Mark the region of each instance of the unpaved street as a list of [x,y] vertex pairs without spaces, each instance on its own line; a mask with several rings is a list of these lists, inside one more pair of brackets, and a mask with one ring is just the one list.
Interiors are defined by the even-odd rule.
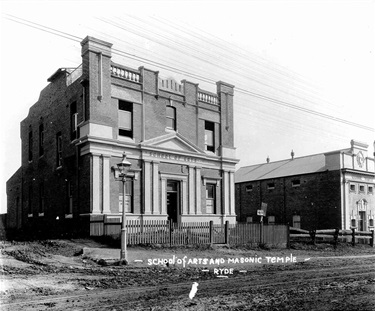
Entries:
[[[375,254],[373,249],[359,246],[355,248],[344,246],[335,251],[329,244],[322,249],[256,250],[220,249],[213,250],[181,249],[174,253],[178,258],[185,254],[192,258],[224,258],[226,262],[220,266],[188,266],[184,268],[177,265],[162,265],[154,266],[130,264],[129,266],[100,266],[79,254],[78,250],[61,242],[41,247],[28,246],[29,255],[21,261],[13,261],[12,257],[7,255],[3,263],[3,279],[8,288],[2,292],[2,306],[4,310],[375,310]],[[261,264],[228,263],[228,258],[253,258],[255,255],[263,260]],[[286,258],[288,253],[293,252],[297,262],[289,263],[272,263],[271,258],[281,257]],[[23,252],[15,253],[19,247],[3,247],[3,254],[12,254],[22,260]],[[194,281],[198,283],[197,291],[193,299],[188,298]],[[159,250],[160,258],[170,258],[171,253],[167,250]],[[215,274],[215,268],[232,274],[221,275]],[[270,258],[268,264],[266,258]]]

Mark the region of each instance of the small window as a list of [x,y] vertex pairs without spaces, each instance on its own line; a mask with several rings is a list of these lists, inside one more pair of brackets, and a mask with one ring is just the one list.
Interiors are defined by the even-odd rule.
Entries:
[[246,220],[247,223],[253,223],[253,217],[247,217]]
[[[133,179],[130,178],[125,181],[125,209],[126,213],[132,213],[133,211]],[[122,213],[123,211],[123,193],[124,189],[122,188],[122,184],[121,182],[119,193],[119,212]]]
[[216,185],[214,184],[206,184],[206,212],[207,214],[211,214],[215,212],[215,197]]
[[276,189],[275,188],[275,183],[268,183],[267,185],[267,189],[270,190]]
[[33,143],[33,135],[31,126],[29,126],[28,141],[28,160],[31,161],[32,161],[33,157],[33,151],[32,153]]
[[61,167],[62,165],[62,137],[61,132],[58,132],[56,135],[56,165],[57,167]]
[[293,215],[293,227],[295,228],[299,228],[300,230],[301,226],[301,217],[298,215]]
[[118,122],[119,131],[119,135],[122,136],[133,138],[133,104],[129,102],[123,101],[119,101]]
[[355,184],[350,184],[350,190],[351,192],[355,192],[356,190],[356,188]]
[[175,108],[171,106],[167,106],[166,109],[166,128],[174,130],[176,130],[176,110]]
[[373,219],[369,219],[369,227],[374,227],[374,219],[372,218]]
[[368,194],[373,194],[373,186],[368,186]]
[[247,186],[246,186],[245,190],[246,188],[246,192],[250,192],[253,191],[253,185],[249,185]]
[[361,193],[365,192],[365,189],[364,185],[360,185],[359,188],[359,192],[363,192]]
[[275,216],[268,216],[268,224],[272,225],[275,224]]
[[215,125],[213,122],[205,121],[205,150],[213,152],[215,152],[215,145],[214,132]]
[[292,180],[292,187],[300,187],[300,180]]

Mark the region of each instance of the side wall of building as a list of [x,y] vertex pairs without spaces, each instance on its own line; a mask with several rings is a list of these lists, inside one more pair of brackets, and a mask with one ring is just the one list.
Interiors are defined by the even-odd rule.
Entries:
[[267,203],[267,216],[265,220],[267,222],[269,216],[275,216],[275,223],[282,223],[300,227],[307,230],[312,229],[323,229],[341,227],[340,194],[340,175],[339,171],[326,172],[310,174],[250,182],[245,182],[236,184],[236,208],[237,220],[241,222],[250,221],[248,217],[252,217],[252,221],[258,222],[257,210],[261,208],[261,203]]

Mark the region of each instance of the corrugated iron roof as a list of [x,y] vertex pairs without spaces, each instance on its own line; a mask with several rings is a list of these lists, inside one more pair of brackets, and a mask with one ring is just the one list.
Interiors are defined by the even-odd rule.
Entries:
[[305,174],[317,172],[321,172],[326,170],[325,159],[324,153],[319,154],[273,162],[249,166],[243,167],[236,171],[235,178],[236,183],[242,182],[259,180],[277,178],[281,177]]

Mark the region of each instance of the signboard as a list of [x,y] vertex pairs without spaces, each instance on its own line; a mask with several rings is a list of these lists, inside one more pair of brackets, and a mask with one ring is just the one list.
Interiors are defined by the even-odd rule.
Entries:
[[257,210],[257,215],[260,216],[264,216],[265,214],[263,210]]
[[264,213],[263,217],[264,216],[266,216],[267,208],[267,203],[263,203],[262,201],[261,205],[261,209]]

